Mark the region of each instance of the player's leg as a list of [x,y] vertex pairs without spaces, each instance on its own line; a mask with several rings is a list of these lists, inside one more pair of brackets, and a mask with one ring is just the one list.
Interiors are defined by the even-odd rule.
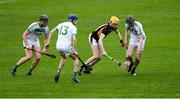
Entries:
[[77,83],[81,82],[79,81],[77,75],[78,77],[78,69],[79,61],[76,55],[75,54],[71,54],[70,56],[73,60],[74,70],[74,76],[73,74],[72,80],[76,82]]
[[26,75],[28,76],[32,75],[32,72],[36,66],[37,66],[41,58],[41,53],[37,53],[40,52],[41,50],[39,46],[35,46],[31,49],[38,51],[38,52],[34,52],[35,57],[29,70]]
[[130,44],[127,51],[127,56],[125,60],[125,64],[126,64],[128,68],[128,72],[130,72],[134,63],[133,61],[132,54],[133,56],[133,52],[135,48],[135,46]]
[[89,37],[89,44],[90,44],[93,56],[88,59],[85,63],[85,64],[89,65],[89,63],[92,67],[97,61],[98,60],[100,59],[99,54],[98,43],[92,36],[92,34],[90,34]]
[[90,68],[91,67],[97,63],[97,62],[101,60],[103,55],[102,56],[102,51],[100,49],[98,45],[98,50],[94,50],[93,52],[93,56],[96,56],[96,60],[93,61],[89,63]]
[[26,62],[32,58],[32,51],[27,49],[25,49],[25,52],[26,56],[21,58],[17,63],[15,66],[13,66],[12,70],[11,68],[11,73],[15,76],[16,71],[18,67]]
[[59,65],[54,78],[55,82],[58,82],[60,75],[60,73],[66,61],[66,57],[65,53],[61,52],[60,54],[62,57],[60,61]]
[[126,51],[126,55],[125,62],[123,65],[125,65],[123,67],[127,68],[128,72],[130,72],[134,63],[133,60],[132,56],[135,48],[136,47],[135,40],[136,42],[136,38],[131,38],[129,43],[128,48]]
[[141,49],[140,53],[137,54],[135,60],[133,67],[131,71],[131,75],[136,75],[135,72],[136,69],[140,62],[141,54],[142,56],[143,51]]
[[100,60],[101,60],[100,53],[98,46],[99,45],[91,45],[92,50],[93,54],[93,56],[88,59],[85,63],[85,65],[86,63],[88,67],[86,67],[84,73],[90,73],[90,71],[91,71],[93,66]]
[[88,59],[88,60],[84,63],[90,66],[90,67],[94,67],[92,66],[97,63],[101,58],[100,57],[100,53],[98,45],[91,45],[91,49],[92,49],[93,56]]
[[81,73],[85,67],[86,70],[83,72],[88,73],[90,73],[91,69],[92,71],[92,66],[97,63],[100,59],[99,54],[98,44],[96,40],[93,38],[92,37],[90,33],[89,38],[89,43],[90,43],[93,55],[84,63],[87,65],[83,66],[85,65],[80,66],[82,67],[80,68],[78,73],[81,74]]
[[[134,75],[135,75],[135,71],[140,62],[141,57],[144,50],[145,42],[145,40],[144,40],[141,48],[139,53],[136,53],[135,62],[131,71],[131,74]],[[137,46],[139,46],[139,42],[138,41]]]
[[95,64],[101,59],[99,53],[98,43],[93,37],[91,33],[89,36],[89,43],[90,43],[93,55],[84,63],[87,65],[83,66],[85,65],[81,66],[80,70],[79,68],[79,73],[80,75],[83,70],[85,66],[84,74],[85,73],[90,73],[91,69],[92,71],[92,66]]

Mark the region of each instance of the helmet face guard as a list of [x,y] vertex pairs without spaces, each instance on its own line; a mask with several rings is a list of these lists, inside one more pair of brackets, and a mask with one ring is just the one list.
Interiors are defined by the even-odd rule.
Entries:
[[48,22],[48,16],[46,15],[41,15],[39,19],[40,23],[40,27],[43,27],[47,26]]
[[48,16],[46,15],[41,15],[39,19],[39,21],[48,21]]
[[133,16],[129,15],[128,17],[127,15],[126,22],[130,27],[134,26],[134,22],[135,20]]

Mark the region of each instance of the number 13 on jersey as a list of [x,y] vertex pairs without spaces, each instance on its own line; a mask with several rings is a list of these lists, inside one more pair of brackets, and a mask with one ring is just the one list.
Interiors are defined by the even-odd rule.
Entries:
[[70,26],[66,26],[62,25],[60,29],[60,30],[59,34],[62,35],[66,35],[68,31],[69,27]]

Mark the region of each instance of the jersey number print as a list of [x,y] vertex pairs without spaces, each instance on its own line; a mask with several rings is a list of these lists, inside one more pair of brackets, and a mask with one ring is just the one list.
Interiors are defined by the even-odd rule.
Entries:
[[138,34],[138,31],[134,28],[133,28],[129,30],[135,34]]
[[68,31],[69,26],[61,26],[60,31],[60,33],[59,31],[60,35],[66,35]]

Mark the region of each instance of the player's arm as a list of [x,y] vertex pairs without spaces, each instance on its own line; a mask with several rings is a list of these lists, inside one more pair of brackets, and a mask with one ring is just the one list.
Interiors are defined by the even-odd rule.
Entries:
[[25,44],[25,46],[27,49],[31,49],[31,45],[30,47],[29,44],[27,41],[27,37],[30,33],[30,32],[26,30],[22,35],[23,40]]
[[105,38],[105,34],[101,33],[98,43],[101,50],[102,51],[102,55],[106,55],[107,54],[104,48],[103,43],[103,39]]
[[139,35],[138,37],[140,41],[140,43],[137,50],[137,53],[139,53],[141,49],[143,42],[144,38],[145,39],[143,35]]
[[125,46],[126,50],[128,47],[128,38],[129,34],[128,36],[128,30],[126,28],[125,33],[125,44],[124,42]]
[[50,43],[53,33],[57,30],[56,27],[54,28],[48,33],[47,40],[45,46],[47,49],[49,47]]
[[72,44],[74,51],[75,54],[77,54],[76,48],[77,42],[76,36],[75,33],[72,37]]
[[120,41],[122,48],[124,45],[124,44],[121,34],[119,30],[117,30],[115,31]]
[[46,53],[48,51],[48,47],[50,46],[47,45],[48,39],[48,34],[45,34],[44,37],[44,47],[42,51],[44,53]]
[[140,41],[140,44],[139,44],[137,52],[140,52],[141,46],[142,48],[143,40],[146,38],[141,34],[144,34],[144,32],[143,28],[141,24],[139,24],[140,30],[138,37]]

